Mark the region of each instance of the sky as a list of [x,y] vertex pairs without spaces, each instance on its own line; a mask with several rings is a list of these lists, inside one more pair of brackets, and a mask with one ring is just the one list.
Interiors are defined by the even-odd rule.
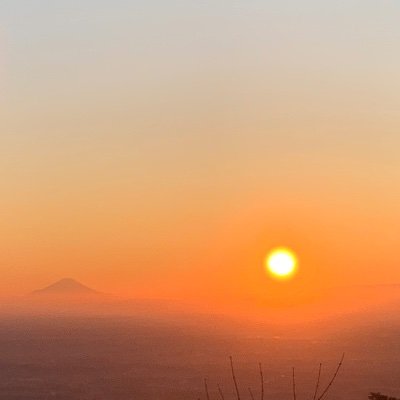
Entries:
[[[328,287],[400,282],[398,243],[400,231],[400,165],[399,150],[400,66],[400,4],[396,1],[293,1],[272,0],[212,1],[42,0],[3,0],[0,4],[0,245],[1,293],[21,295],[64,277],[73,277],[99,290],[130,296],[181,298],[252,299],[259,301],[272,292],[300,291],[307,297]],[[281,245],[289,246],[299,255],[299,275],[288,284],[270,282],[262,264],[269,249]]]

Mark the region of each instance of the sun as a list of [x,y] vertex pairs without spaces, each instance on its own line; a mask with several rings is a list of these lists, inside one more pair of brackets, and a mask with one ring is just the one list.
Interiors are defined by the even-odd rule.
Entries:
[[281,247],[272,250],[267,256],[266,261],[266,267],[268,271],[274,278],[281,279],[288,279],[292,277],[295,273],[297,269],[298,262],[295,253],[291,250],[285,247]]

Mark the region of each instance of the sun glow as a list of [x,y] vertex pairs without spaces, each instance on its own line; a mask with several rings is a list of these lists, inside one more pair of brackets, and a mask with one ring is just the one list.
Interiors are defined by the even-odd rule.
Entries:
[[298,262],[295,254],[290,249],[284,248],[278,248],[271,251],[268,255],[266,261],[266,267],[268,271],[274,278],[281,279],[288,279],[292,277],[296,271]]

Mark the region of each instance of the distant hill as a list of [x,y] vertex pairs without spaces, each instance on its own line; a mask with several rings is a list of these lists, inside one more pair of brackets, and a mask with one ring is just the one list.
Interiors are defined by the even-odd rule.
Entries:
[[32,294],[39,295],[46,295],[69,296],[71,295],[76,296],[83,296],[101,294],[95,290],[88,287],[74,279],[70,278],[64,278],[44,288],[37,290],[33,291]]

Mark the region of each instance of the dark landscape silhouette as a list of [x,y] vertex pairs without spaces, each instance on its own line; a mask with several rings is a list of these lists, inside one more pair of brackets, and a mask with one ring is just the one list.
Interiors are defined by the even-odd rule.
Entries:
[[[378,309],[297,322],[272,322],[267,318],[249,318],[221,313],[175,310],[157,302],[150,303],[99,295],[97,291],[73,280],[62,280],[45,289],[23,298],[19,306],[12,311],[4,307],[0,321],[0,350],[1,354],[0,399],[16,400],[56,398],[62,400],[130,400],[134,398],[146,400],[167,400],[206,399],[204,377],[206,377],[208,397],[220,399],[220,390],[225,399],[235,399],[237,395],[232,379],[227,355],[233,354],[236,376],[242,399],[260,396],[258,363],[263,365],[265,399],[293,399],[292,379],[292,366],[295,371],[297,400],[309,398],[314,393],[319,361],[323,361],[320,388],[326,388],[338,364],[338,354],[346,353],[345,361],[334,384],[329,390],[329,398],[339,400],[345,399],[366,400],[369,393],[375,393],[369,400],[387,400],[376,393],[391,393],[393,398],[398,396],[398,375],[400,355],[398,303],[393,296]],[[121,303],[125,307],[121,313]],[[379,291],[376,287],[371,293]]]

